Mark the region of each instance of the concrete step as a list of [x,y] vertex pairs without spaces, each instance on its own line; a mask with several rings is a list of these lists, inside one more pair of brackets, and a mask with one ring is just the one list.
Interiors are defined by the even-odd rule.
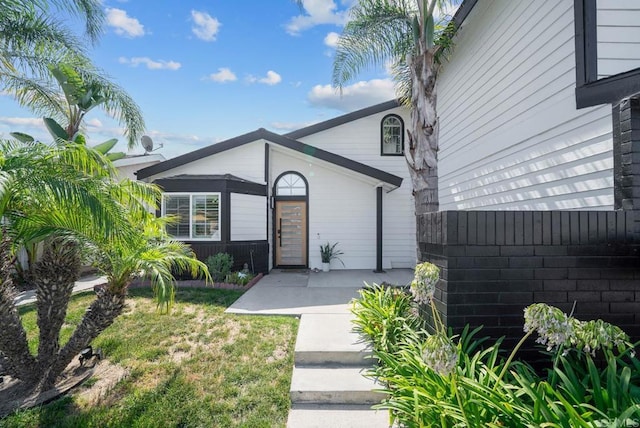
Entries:
[[376,411],[367,406],[343,405],[317,405],[294,405],[290,411],[286,428],[389,428],[389,412],[382,410]]
[[372,364],[368,358],[371,354],[364,343],[360,342],[359,336],[351,331],[353,326],[350,320],[354,317],[350,314],[303,314],[301,318],[295,348],[295,359],[296,365],[341,365],[364,366]]
[[362,405],[371,405],[379,403],[384,397],[381,393],[372,390],[380,388],[374,381],[363,376],[364,369],[355,367],[333,367],[329,368],[311,367],[302,367],[296,366],[293,370],[290,392],[291,401],[295,404],[339,404]]

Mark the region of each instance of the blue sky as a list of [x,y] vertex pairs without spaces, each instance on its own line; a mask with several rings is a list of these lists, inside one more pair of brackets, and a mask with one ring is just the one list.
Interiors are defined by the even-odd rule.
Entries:
[[[108,26],[98,45],[90,49],[90,55],[95,63],[131,94],[143,111],[147,129],[157,146],[164,145],[158,152],[168,158],[263,127],[281,133],[393,98],[393,86],[384,69],[369,71],[344,89],[342,96],[330,87],[334,45],[347,17],[347,9],[354,0],[305,0],[302,10],[291,0],[208,0],[159,0],[104,0]],[[38,119],[29,111],[19,108],[11,98],[0,95],[0,137],[7,137],[10,131],[26,132],[44,139],[47,135]],[[122,149],[124,145],[117,123],[97,111],[89,114],[86,123],[90,144],[96,144],[108,138],[119,137]],[[143,153],[139,147],[131,153]]]

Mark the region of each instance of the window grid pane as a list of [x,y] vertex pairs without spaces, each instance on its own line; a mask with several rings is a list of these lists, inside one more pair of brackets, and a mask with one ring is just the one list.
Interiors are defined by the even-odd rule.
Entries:
[[165,195],[165,207],[164,212],[166,216],[172,216],[176,218],[176,222],[166,226],[166,230],[168,234],[176,238],[180,238],[182,239],[189,238],[189,229],[190,203],[188,195],[170,196]]
[[303,196],[307,194],[306,185],[304,181],[301,177],[296,174],[286,174],[279,179],[276,185],[276,196]]
[[192,198],[193,207],[192,230],[192,238],[204,238],[219,239],[219,199],[217,195],[194,195]]
[[382,134],[383,141],[382,148],[383,154],[402,154],[403,150],[402,143],[402,124],[398,118],[394,117],[388,117],[383,121]]

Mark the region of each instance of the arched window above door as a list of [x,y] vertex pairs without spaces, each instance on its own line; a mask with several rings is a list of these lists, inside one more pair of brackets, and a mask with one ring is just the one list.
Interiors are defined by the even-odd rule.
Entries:
[[286,173],[277,180],[275,188],[275,196],[307,196],[307,186],[305,181],[303,177],[296,173]]

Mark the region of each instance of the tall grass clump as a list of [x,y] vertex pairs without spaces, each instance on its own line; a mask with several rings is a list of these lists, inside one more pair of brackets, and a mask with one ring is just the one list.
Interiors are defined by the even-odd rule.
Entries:
[[[402,427],[623,427],[640,426],[640,365],[627,335],[616,326],[600,320],[582,322],[549,305],[538,303],[524,309],[524,332],[522,340],[511,350],[501,349],[502,338],[492,343],[485,338],[479,338],[480,328],[472,330],[468,326],[457,336],[443,325],[432,298],[439,276],[439,268],[427,262],[417,266],[415,277],[408,291],[376,285],[364,289],[353,303],[355,330],[371,345],[376,364],[366,374],[377,380],[387,397],[375,408],[388,410],[391,424]],[[533,335],[550,359],[549,369],[539,373],[524,361],[517,359],[520,347]],[[432,324],[428,332],[418,313],[426,307]]]

